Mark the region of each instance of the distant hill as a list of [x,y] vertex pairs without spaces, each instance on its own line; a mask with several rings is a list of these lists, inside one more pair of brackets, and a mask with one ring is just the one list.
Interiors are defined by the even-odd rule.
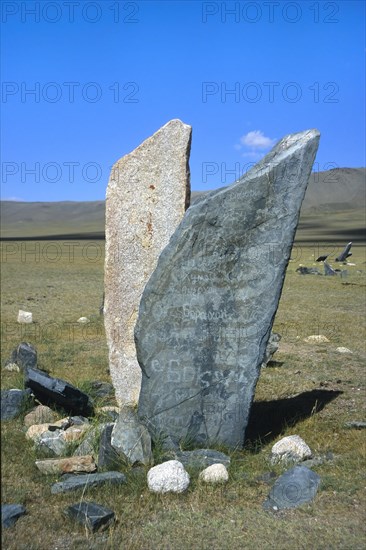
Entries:
[[[302,208],[298,234],[302,230],[312,230],[314,235],[323,230],[327,236],[330,230],[334,237],[339,231],[341,239],[361,235],[362,241],[363,227],[362,221],[365,208],[366,168],[338,168],[327,171],[312,173]],[[68,201],[58,202],[29,202],[1,201],[1,239],[57,238],[66,239],[79,239],[84,238],[93,239],[104,238],[105,212],[105,201],[77,202]],[[206,192],[192,192],[191,204],[199,196]],[[346,223],[348,234],[342,232]],[[332,217],[327,216],[327,228],[324,220],[327,213]],[[352,217],[346,213],[353,212]]]

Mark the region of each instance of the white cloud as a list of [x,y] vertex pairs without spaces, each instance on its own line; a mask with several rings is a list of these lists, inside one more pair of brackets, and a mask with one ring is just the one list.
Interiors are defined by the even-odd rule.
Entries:
[[253,149],[266,149],[270,147],[274,144],[275,140],[268,137],[264,135],[262,131],[258,130],[254,130],[249,132],[240,138],[240,143],[244,146],[249,147]]
[[264,135],[264,133],[260,130],[253,130],[244,135],[240,138],[239,143],[235,144],[234,147],[237,151],[244,150],[241,156],[254,159],[260,159],[263,151],[273,146],[276,140]]
[[18,197],[12,196],[10,197],[1,197],[1,200],[4,201],[23,202],[24,202],[24,199]]

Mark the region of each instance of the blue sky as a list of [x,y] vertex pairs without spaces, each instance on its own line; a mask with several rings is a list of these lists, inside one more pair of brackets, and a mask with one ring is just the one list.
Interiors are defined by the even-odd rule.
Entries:
[[231,183],[267,152],[275,141],[290,133],[316,127],[322,135],[314,170],[365,166],[365,131],[364,127],[365,69],[365,3],[361,1],[234,2],[166,1],[121,2],[110,0],[96,2],[82,1],[2,1],[2,198],[32,201],[95,200],[104,198],[111,165],[119,158],[132,150],[172,118],[178,118],[194,127],[190,162],[192,190],[210,189]]

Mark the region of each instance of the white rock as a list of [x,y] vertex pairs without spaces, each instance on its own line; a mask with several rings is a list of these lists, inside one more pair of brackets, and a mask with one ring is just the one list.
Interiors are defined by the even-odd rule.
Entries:
[[222,464],[218,463],[210,466],[205,469],[200,473],[199,478],[203,481],[209,483],[222,483],[227,482],[229,478],[227,468]]
[[12,372],[20,372],[20,369],[18,365],[14,363],[7,363],[9,364],[5,365],[4,370],[6,370]]
[[336,347],[336,352],[344,354],[352,354],[353,352],[349,349],[345,347],[338,347],[337,349]]
[[32,313],[27,311],[19,310],[17,320],[18,323],[27,324],[33,323],[32,322]]
[[312,451],[301,437],[297,435],[292,435],[283,438],[275,444],[272,448],[271,461],[273,464],[282,461],[286,461],[290,460],[295,461],[301,461],[311,457],[312,455]]
[[304,339],[305,342],[312,343],[324,343],[329,342],[329,340],[326,336],[322,335],[311,335]]
[[181,462],[174,460],[170,460],[154,467],[149,470],[147,477],[148,487],[150,491],[158,493],[165,493],[169,492],[180,493],[184,492],[188,488],[190,481],[189,476]]
[[81,324],[86,324],[90,322],[90,320],[86,317],[81,317],[76,321]]

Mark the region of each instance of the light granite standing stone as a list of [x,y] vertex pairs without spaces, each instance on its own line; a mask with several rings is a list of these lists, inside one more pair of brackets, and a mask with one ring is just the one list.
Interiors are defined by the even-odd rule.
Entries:
[[160,254],[183,217],[190,200],[190,186],[189,159],[191,139],[191,127],[178,120],[171,120],[132,152],[119,160],[112,169],[106,195],[106,238],[104,318],[109,351],[109,365],[117,400],[120,405],[133,405],[137,403],[141,384],[141,372],[137,360],[133,333],[137,317],[139,304],[144,287],[155,267]]
[[167,436],[174,442],[184,440],[202,447],[222,444],[234,448],[243,444],[246,427],[257,381],[280,297],[303,199],[319,143],[319,132],[314,129],[285,137],[255,166],[240,179],[228,187],[216,190],[201,198],[191,206],[160,257],[157,267],[146,285],[141,301],[135,332],[137,356],[142,372],[142,384],[137,412],[155,440]]

